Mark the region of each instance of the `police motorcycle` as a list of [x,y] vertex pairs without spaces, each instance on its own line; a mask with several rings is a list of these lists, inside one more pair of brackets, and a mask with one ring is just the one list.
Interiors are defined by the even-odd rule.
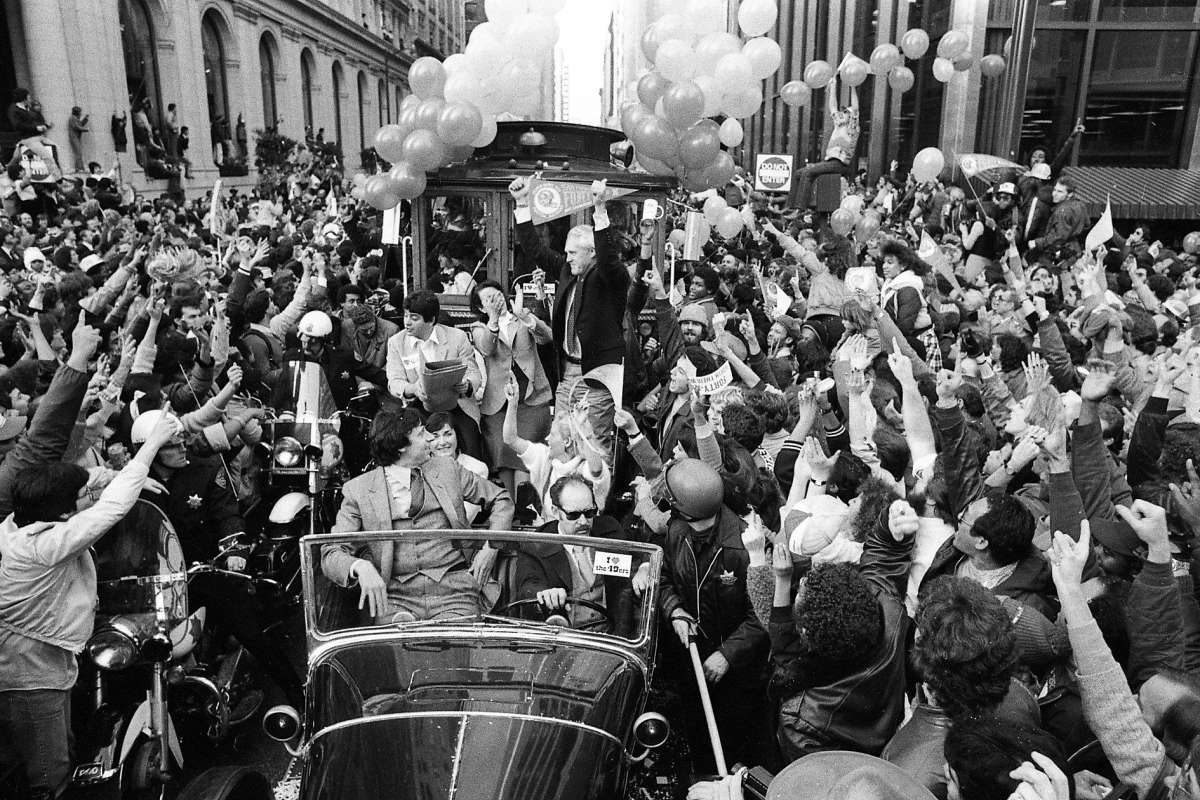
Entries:
[[204,610],[192,611],[188,604],[188,569],[178,537],[165,515],[149,501],[140,500],[94,547],[98,593],[96,628],[85,646],[85,659],[77,691],[87,693],[86,704],[76,698],[76,708],[87,707],[86,719],[76,736],[78,763],[71,776],[69,794],[76,797],[115,797],[124,800],[162,797],[165,785],[179,777],[184,755],[168,698],[172,688],[186,685],[207,698],[207,704],[220,713],[226,706],[225,697],[210,678],[187,667],[204,625]]
[[[352,400],[349,411],[339,411],[321,364],[308,361],[291,361],[284,365],[277,381],[276,399],[281,398],[271,417],[263,421],[263,447],[267,456],[265,470],[265,496],[274,497],[259,541],[249,560],[249,571],[264,578],[280,598],[285,598],[288,605],[299,605],[301,593],[299,551],[300,536],[328,532],[340,503],[340,488],[348,475],[344,438],[349,429],[364,430],[374,413],[363,404],[370,402],[371,394],[365,391]],[[319,337],[329,335],[331,328],[328,316],[310,311],[300,322],[300,332]]]

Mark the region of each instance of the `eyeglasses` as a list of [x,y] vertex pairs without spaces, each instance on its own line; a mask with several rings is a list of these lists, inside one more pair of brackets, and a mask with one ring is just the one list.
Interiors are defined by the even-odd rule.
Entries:
[[592,519],[598,515],[598,508],[592,507],[576,511],[568,511],[562,510],[561,513],[566,520],[572,521],[576,521],[582,518]]

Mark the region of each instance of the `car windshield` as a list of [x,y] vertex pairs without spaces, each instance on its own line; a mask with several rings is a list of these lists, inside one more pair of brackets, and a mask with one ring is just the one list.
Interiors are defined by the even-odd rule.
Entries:
[[[647,643],[661,551],[647,544],[556,533],[498,533],[493,531],[411,530],[306,537],[303,545],[306,617],[310,641],[315,643],[343,633],[364,630],[420,631],[429,628],[483,628],[527,631],[534,638],[563,633],[620,641],[639,648]],[[585,531],[586,517],[569,527]]]

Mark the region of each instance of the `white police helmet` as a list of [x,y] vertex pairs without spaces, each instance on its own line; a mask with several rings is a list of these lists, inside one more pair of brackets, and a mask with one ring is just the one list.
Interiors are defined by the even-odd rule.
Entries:
[[306,313],[301,319],[298,326],[299,333],[314,338],[322,338],[331,334],[333,329],[332,322],[328,314],[319,310],[314,310]]

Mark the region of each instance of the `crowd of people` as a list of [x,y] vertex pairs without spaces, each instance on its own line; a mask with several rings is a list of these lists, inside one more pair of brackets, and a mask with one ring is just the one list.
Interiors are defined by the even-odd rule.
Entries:
[[[514,295],[492,280],[458,282],[472,230],[447,223],[437,233],[439,269],[469,300],[473,324],[449,325],[437,292],[405,289],[386,261],[379,216],[346,194],[338,173],[299,158],[288,187],[199,200],[147,199],[100,168],[22,193],[24,176],[10,167],[0,224],[0,517],[0,767],[22,763],[31,787],[53,797],[70,772],[69,701],[97,590],[89,548],[141,497],[159,506],[178,531],[189,561],[213,559],[241,571],[263,513],[256,453],[266,410],[286,403],[288,365],[317,362],[340,410],[366,388],[381,398],[365,442],[371,465],[346,483],[333,531],[526,526],[656,543],[665,555],[657,587],[660,673],[678,678],[696,775],[715,771],[686,646],[696,643],[729,763],[764,764],[799,787],[831,774],[876,797],[1099,799],[1124,783],[1140,798],[1200,798],[1200,612],[1195,585],[1200,514],[1200,302],[1195,255],[1155,240],[1148,222],[1089,250],[1087,209],[1040,152],[1026,173],[987,187],[918,182],[895,169],[872,187],[851,177],[842,189],[883,222],[871,237],[837,234],[809,209],[751,191],[743,173],[718,193],[677,194],[665,219],[632,215],[596,184],[591,219],[554,244],[532,220],[528,179],[510,184],[520,254],[536,293]],[[497,561],[493,548],[414,543],[365,554],[330,546],[320,555],[322,573],[358,596],[371,617],[397,623],[479,613],[488,601],[478,590]],[[668,269],[655,244],[716,195],[744,216],[744,232]],[[606,598],[605,577],[562,564],[529,571],[521,591],[562,622],[566,597]],[[293,704],[303,701],[303,683],[242,606],[206,597]],[[461,364],[450,404],[428,394],[425,364]],[[736,796],[738,777],[696,784],[695,797]],[[644,566],[632,578],[639,597],[652,587]],[[836,147],[853,152],[857,126]]]

